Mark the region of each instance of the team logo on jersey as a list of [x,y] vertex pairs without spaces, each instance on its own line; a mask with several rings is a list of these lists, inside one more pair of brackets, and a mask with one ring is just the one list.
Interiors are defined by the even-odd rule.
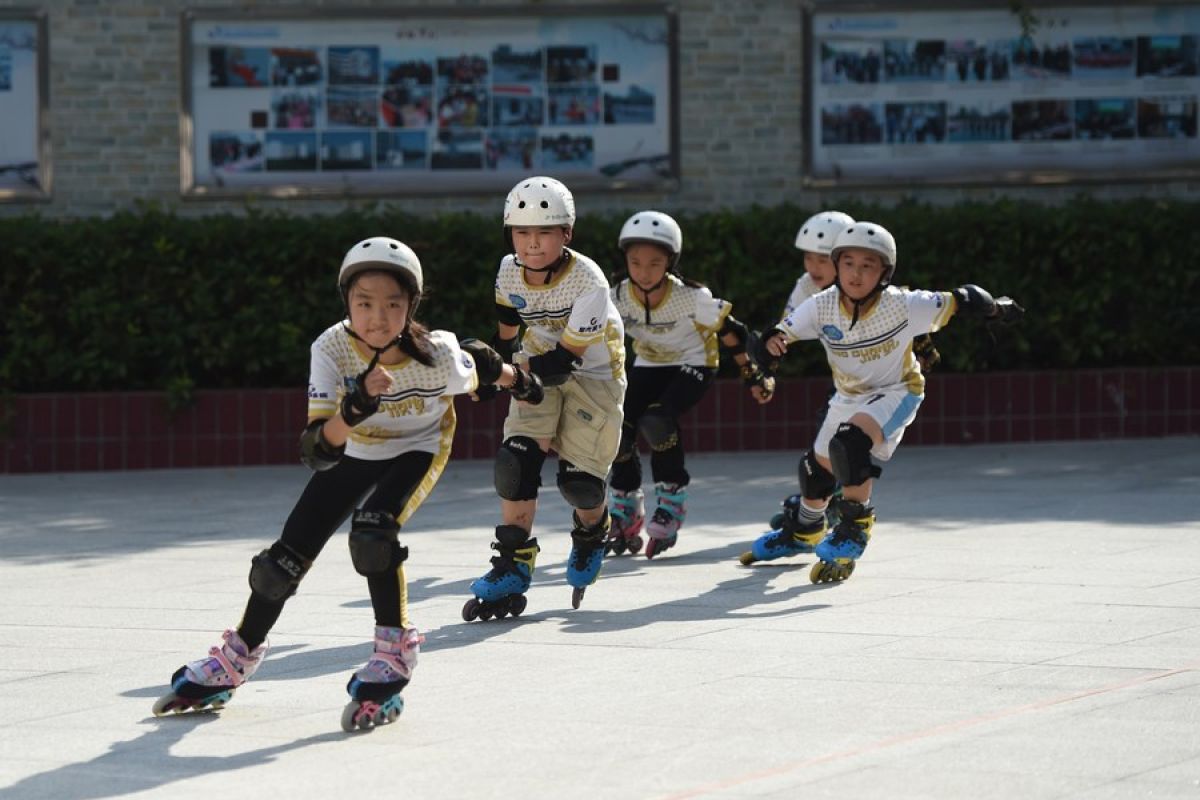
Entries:
[[594,317],[590,319],[589,324],[579,328],[579,333],[592,333],[600,331],[601,326],[597,318]]
[[834,341],[839,341],[844,338],[843,332],[837,327],[833,325],[826,325],[822,327],[822,334],[828,339]]
[[318,391],[314,385],[310,383],[308,389],[308,397],[311,399],[325,399],[328,397],[327,393]]
[[461,353],[461,359],[462,365],[469,370],[473,370],[475,366],[471,357],[471,356],[466,353]]
[[515,308],[519,310],[525,308],[527,304],[526,300],[519,295],[509,293],[508,298]]

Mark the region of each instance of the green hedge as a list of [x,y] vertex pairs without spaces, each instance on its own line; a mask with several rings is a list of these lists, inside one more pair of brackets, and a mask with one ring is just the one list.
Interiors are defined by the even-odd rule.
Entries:
[[[149,209],[92,219],[61,221],[32,217],[0,219],[0,291],[4,312],[0,330],[0,387],[10,392],[164,389],[184,399],[192,388],[265,387],[303,384],[307,376],[309,343],[341,313],[334,280],[343,251],[359,239],[384,233],[407,241],[422,258],[430,291],[419,315],[430,325],[486,338],[494,328],[492,285],[502,250],[499,218],[456,213],[427,219],[380,208],[331,216],[299,217],[248,209],[247,214],[191,218]],[[898,283],[945,290],[969,281],[1017,298],[1029,310],[1025,323],[994,339],[977,323],[958,319],[936,339],[947,371],[1200,364],[1200,269],[1200,203],[1144,200],[1109,202],[1080,198],[1057,208],[1005,200],[937,208],[913,203],[888,208],[844,207],[853,215],[882,222],[898,237]],[[679,215],[686,236],[682,269],[734,303],[734,314],[758,328],[772,324],[803,265],[792,244],[796,228],[812,209],[780,207]],[[615,239],[625,214],[589,215],[580,220],[574,245],[611,271],[620,264]],[[819,346],[797,348],[785,363],[789,374],[816,374],[826,369]]]

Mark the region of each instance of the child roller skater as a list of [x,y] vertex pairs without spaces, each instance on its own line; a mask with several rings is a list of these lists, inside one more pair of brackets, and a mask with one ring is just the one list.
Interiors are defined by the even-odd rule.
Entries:
[[[831,255],[836,272],[835,285],[804,301],[759,343],[764,361],[784,356],[789,341],[817,338],[824,345],[837,387],[811,449],[800,461],[800,502],[794,506],[795,525],[762,535],[741,558],[743,564],[814,551],[819,559],[809,575],[813,583],[846,580],[866,547],[876,518],[869,504],[873,481],[882,472],[871,459],[889,460],[924,398],[924,379],[913,351],[914,338],[943,327],[956,312],[1006,323],[1017,320],[1024,310],[1007,296],[996,299],[978,286],[968,284],[949,293],[902,289],[890,285],[897,265],[897,247],[891,233],[873,222],[854,222],[838,233]],[[824,510],[839,483],[844,495],[836,501],[839,521],[828,531]]]
[[573,588],[572,606],[578,608],[587,587],[598,578],[611,519],[605,502],[605,481],[618,445],[625,385],[622,323],[609,297],[609,284],[600,268],[590,259],[568,247],[576,218],[574,199],[567,187],[553,178],[539,176],[520,181],[504,200],[503,229],[510,252],[501,261],[494,290],[499,323],[493,345],[508,360],[514,359],[543,381],[546,399],[538,406],[511,401],[495,463],[495,486],[500,497],[502,524],[496,527],[491,570],[471,584],[472,597],[462,609],[465,622],[523,612],[539,546],[532,533],[543,462],[550,447],[558,453],[557,488],[574,510],[566,578]]
[[314,472],[283,527],[280,538],[252,559],[249,599],[239,628],[224,632],[222,644],[211,649],[209,655],[179,668],[171,679],[171,691],[154,703],[154,714],[223,707],[236,688],[253,676],[267,654],[266,636],[328,540],[347,517],[351,517],[349,544],[353,566],[367,581],[375,617],[374,654],[347,682],[351,699],[340,721],[346,731],[392,722],[404,707],[400,692],[410,681],[423,637],[408,619],[404,565],[409,550],[398,542],[398,532],[434,487],[446,463],[456,424],[452,396],[495,383],[528,402],[537,402],[542,394],[539,379],[504,363],[490,347],[472,339],[460,342],[449,332],[428,330],[413,318],[423,290],[422,267],[413,251],[395,239],[377,236],[358,243],[344,256],[337,282],[348,318],[326,329],[311,346],[308,423],[300,439],[301,459]]
[[[813,215],[802,224],[797,233],[794,246],[803,253],[804,274],[798,279],[786,303],[782,319],[786,317],[808,298],[833,285],[836,275],[833,262],[830,256],[837,235],[855,221],[851,216],[840,211],[826,210]],[[802,496],[794,493],[781,503],[782,511],[774,515],[769,522],[772,532],[778,534],[786,528],[793,533],[797,526],[797,513]],[[941,357],[934,346],[930,335],[926,334],[913,339],[913,350],[923,374],[928,374]],[[827,512],[827,519],[830,526],[837,524],[836,503],[830,503]],[[818,426],[823,422],[825,411],[823,407],[818,417]],[[842,494],[838,486],[832,495],[836,501]],[[831,397],[836,389],[830,388]]]
[[[685,503],[690,480],[680,436],[679,418],[700,401],[716,376],[719,358],[718,342],[733,356],[754,398],[761,404],[771,400],[775,379],[766,376],[747,356],[748,329],[731,315],[731,303],[713,297],[709,289],[683,276],[678,269],[683,243],[681,228],[673,218],[659,211],[642,211],[629,218],[620,231],[618,244],[625,257],[626,277],[611,290],[613,301],[634,344],[635,360],[629,372],[620,445],[612,469],[610,504],[612,526],[607,547],[612,554],[639,552],[643,542],[640,533],[644,522],[647,534],[646,555],[650,559],[675,545],[686,514]],[[656,507],[648,521],[645,517],[641,462],[635,446],[638,432],[651,448],[651,472],[655,485]]]

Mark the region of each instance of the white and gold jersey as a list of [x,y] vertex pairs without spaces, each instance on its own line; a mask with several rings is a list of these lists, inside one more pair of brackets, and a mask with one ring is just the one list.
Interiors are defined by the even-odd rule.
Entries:
[[[346,454],[358,459],[381,460],[412,451],[439,453],[448,451],[455,429],[453,396],[475,391],[478,381],[472,357],[461,349],[457,337],[452,333],[435,329],[429,336],[434,365],[429,367],[409,357],[395,365],[382,365],[392,376],[392,389],[381,397],[380,410],[352,430],[346,446]],[[355,380],[367,367],[374,353],[349,334],[342,321],[323,332],[312,344],[308,410],[308,418],[329,418],[337,413],[343,396],[353,389]]]
[[608,280],[594,261],[567,248],[568,259],[547,284],[527,282],[513,255],[506,256],[501,263],[495,285],[496,303],[515,309],[525,326],[521,348],[529,357],[552,351],[560,341],[565,345],[584,348],[581,366],[574,371],[575,376],[624,381],[624,333],[620,317],[610,299]]
[[904,386],[912,394],[924,394],[924,380],[917,360],[912,351],[912,339],[936,331],[945,325],[958,307],[951,293],[904,289],[889,285],[880,295],[876,303],[861,314],[851,330],[852,315],[841,306],[839,290],[834,286],[824,290],[804,302],[783,320],[779,328],[787,333],[789,342],[799,339],[818,339],[825,348],[837,391],[848,398]]
[[714,297],[708,288],[687,286],[675,275],[668,274],[665,296],[648,310],[643,295],[627,278],[612,289],[611,294],[627,333],[634,341],[635,366],[675,366],[684,365],[714,367],[719,366],[719,345],[717,333],[731,310],[731,303]]
[[806,300],[821,291],[814,281],[809,273],[805,272],[796,282],[794,287],[787,301],[783,314],[784,317],[790,314]]

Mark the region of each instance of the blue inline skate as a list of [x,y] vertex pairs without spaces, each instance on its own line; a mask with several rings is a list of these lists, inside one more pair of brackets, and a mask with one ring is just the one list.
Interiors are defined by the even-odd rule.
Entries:
[[341,725],[344,731],[364,730],[393,722],[404,709],[404,701],[400,693],[410,682],[424,636],[415,628],[375,626],[374,653],[365,666],[356,671],[346,685],[351,700],[344,709],[341,718]]
[[856,560],[861,557],[869,540],[875,519],[874,509],[858,502],[843,498],[838,501],[839,524],[814,549],[820,561],[814,565],[810,573],[811,583],[827,583],[844,581],[853,573]]
[[688,495],[685,485],[660,482],[656,484],[655,491],[657,507],[646,527],[648,538],[646,546],[646,557],[650,559],[674,546],[678,539],[678,533],[686,517],[685,503]]
[[740,563],[747,566],[760,561],[770,561],[778,558],[813,553],[816,546],[825,536],[827,529],[825,518],[806,524],[801,523],[798,515],[802,496],[797,494],[789,497],[783,503],[783,510],[771,519],[773,529],[762,535],[753,543],[751,550],[744,552],[740,557]]
[[610,517],[606,508],[603,517],[599,522],[589,526],[582,523],[577,513],[573,514],[574,528],[571,533],[572,545],[567,564],[567,581],[573,587],[572,607],[578,610],[587,587],[596,581],[601,568],[605,552],[605,543],[610,527]]
[[171,691],[157,700],[153,706],[153,712],[157,717],[169,713],[221,709],[232,696],[236,688],[247,681],[258,669],[267,653],[267,645],[264,643],[251,650],[234,630],[227,630],[222,634],[223,644],[211,648],[207,657],[190,662],[176,671],[172,676]]
[[491,559],[492,568],[486,574],[472,582],[470,589],[475,596],[465,604],[462,611],[463,621],[498,619],[510,614],[514,617],[519,616],[525,609],[527,602],[525,594],[531,583],[537,554],[540,550],[536,538],[530,538],[526,529],[513,525],[501,525],[496,528],[496,541],[490,546],[498,552]]

